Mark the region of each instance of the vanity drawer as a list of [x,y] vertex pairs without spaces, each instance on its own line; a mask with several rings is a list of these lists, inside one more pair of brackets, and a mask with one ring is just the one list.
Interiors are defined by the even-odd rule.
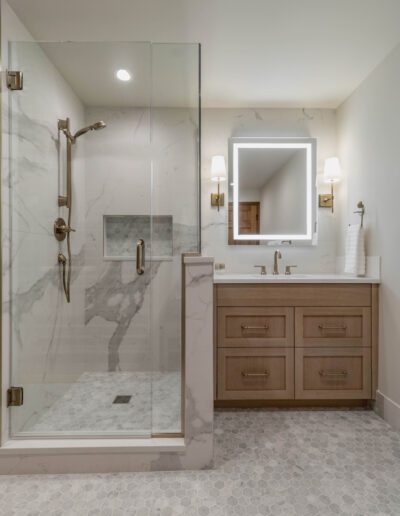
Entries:
[[294,349],[287,348],[253,349],[227,349],[219,348],[218,353],[218,399],[223,400],[266,399],[293,399],[294,393]]
[[294,344],[294,308],[227,307],[218,309],[218,347],[274,347],[281,346],[292,347]]
[[301,306],[308,307],[319,306],[332,307],[336,306],[353,307],[367,307],[371,306],[371,284],[272,284],[219,284],[217,290],[217,306],[263,306],[276,307]]
[[295,352],[296,368],[296,375],[295,382],[296,386],[295,399],[371,399],[371,352],[369,348],[297,348]]
[[339,308],[325,307],[313,307],[311,308],[296,308],[296,337],[295,342],[297,347],[318,346],[364,346],[369,347],[371,344],[371,308],[363,308],[343,307]]

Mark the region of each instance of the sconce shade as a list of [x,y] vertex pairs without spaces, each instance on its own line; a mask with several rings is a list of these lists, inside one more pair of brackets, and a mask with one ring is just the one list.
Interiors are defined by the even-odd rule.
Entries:
[[225,160],[224,156],[220,155],[216,155],[212,157],[211,168],[211,180],[220,182],[221,181],[225,181],[226,179],[226,171]]
[[330,157],[325,160],[324,169],[324,182],[329,183],[335,183],[341,181],[341,169],[339,159],[336,157]]

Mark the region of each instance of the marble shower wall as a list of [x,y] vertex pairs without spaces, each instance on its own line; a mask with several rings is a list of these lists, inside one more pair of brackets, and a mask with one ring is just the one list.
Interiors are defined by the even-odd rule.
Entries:
[[[145,108],[90,108],[86,108],[86,124],[102,119],[107,123],[107,128],[88,140],[86,146],[86,250],[85,255],[86,275],[85,340],[92,351],[90,369],[97,370],[105,365],[109,371],[180,370],[181,348],[181,253],[197,250],[197,202],[196,149],[197,123],[192,118],[191,110],[155,108],[151,112]],[[146,272],[142,277],[136,275],[135,246],[137,237],[145,238],[150,232],[150,214],[155,216],[155,221],[168,221],[168,228],[160,233],[153,228],[154,244],[150,250],[155,257],[150,261],[149,251]],[[113,260],[104,243],[104,221],[113,221],[113,247],[128,255],[122,260]],[[141,217],[142,235],[126,225],[136,217]],[[166,249],[165,235],[170,238],[168,253],[158,257],[161,244]]]
[[[228,138],[232,136],[297,137],[313,137],[317,139],[317,171],[318,177],[317,186],[319,194],[330,191],[328,185],[323,184],[321,177],[325,158],[337,154],[336,145],[336,111],[328,109],[212,109],[203,109],[202,116],[202,249],[204,254],[215,258],[215,262],[225,262],[227,270],[234,272],[254,272],[253,265],[258,264],[266,264],[269,272],[272,268],[274,247],[256,246],[227,246],[227,182],[221,184],[221,191],[225,193],[225,206],[220,211],[210,206],[210,193],[216,191],[216,185],[210,181],[211,156],[218,154],[224,155],[228,165]],[[326,209],[318,209],[318,245],[292,248],[284,247],[282,252],[283,258],[280,266],[282,270],[285,264],[298,264],[298,273],[323,272],[335,272],[336,248],[335,240],[338,229],[337,215]]]
[[[5,68],[22,70],[24,74],[24,90],[10,93],[2,82],[2,160],[3,341],[10,342],[12,354],[12,373],[8,378],[8,354],[3,355],[4,384],[22,385],[25,389],[25,404],[12,412],[12,431],[28,431],[43,413],[62,397],[70,385],[85,373],[108,371],[181,371],[181,253],[198,250],[198,203],[197,150],[198,130],[197,111],[193,109],[165,108],[148,108],[87,108],[6,4],[2,13],[2,45]],[[66,242],[58,243],[53,236],[53,222],[59,216],[67,217],[67,209],[57,207],[57,197],[65,193],[65,137],[57,133],[57,119],[70,117],[72,132],[99,119],[106,120],[107,129],[88,133],[73,144],[73,193],[72,226],[77,230],[71,237],[73,258],[71,304],[66,303],[57,256],[60,251],[66,254]],[[162,254],[149,261],[144,275],[138,277],[133,259],[111,260],[104,256],[104,219],[107,215],[148,217],[155,214],[153,255]],[[141,226],[149,224],[150,219],[141,218]],[[121,242],[126,250],[132,243]],[[129,230],[124,236],[131,238]]]
[[[12,259],[11,275],[2,279],[5,290],[3,313],[6,319],[12,309],[11,341],[14,368],[11,381],[25,387],[26,401],[23,408],[13,415],[16,429],[28,430],[41,414],[60,398],[68,387],[84,373],[100,371],[181,371],[181,252],[198,251],[197,198],[197,119],[192,109],[154,109],[150,126],[150,110],[145,108],[85,108],[36,43],[16,43],[11,51],[12,66],[24,71],[25,89],[5,95],[12,103],[5,157],[10,155],[3,177],[3,209],[7,217],[3,217],[4,253],[9,245]],[[67,217],[66,209],[57,207],[57,195],[65,193],[65,138],[57,136],[57,118],[71,118],[72,131],[102,118],[108,126],[102,131],[88,133],[73,146],[73,182],[74,198],[72,220],[76,232],[72,237],[73,264],[71,304],[65,303],[57,257],[59,250],[66,254],[65,243],[57,244],[51,226],[57,216]],[[148,235],[150,231],[150,213],[155,216],[153,255],[163,254],[150,261],[144,275],[137,276],[135,263],[131,258],[115,261],[105,258],[103,222],[108,216],[130,217],[139,215]],[[134,248],[134,242],[120,242],[116,244]],[[122,231],[126,239],[133,235]]]
[[73,128],[84,125],[84,107],[75,94],[46,56],[40,46],[34,42],[13,42],[8,45],[8,68],[24,71],[24,91],[9,92],[6,88],[3,96],[3,127],[5,156],[2,175],[3,235],[8,235],[3,241],[3,321],[10,320],[10,325],[3,325],[3,337],[11,343],[12,353],[11,383],[25,387],[25,402],[21,410],[12,412],[12,427],[17,430],[32,423],[40,412],[53,403],[65,390],[74,375],[79,374],[80,364],[79,327],[83,322],[83,287],[81,283],[84,247],[84,213],[82,209],[85,198],[83,144],[74,146],[73,156],[76,179],[74,183],[73,225],[77,231],[73,243],[73,266],[72,278],[74,302],[68,305],[60,288],[59,266],[57,262],[58,251],[66,252],[66,244],[57,242],[53,234],[53,222],[59,216],[66,218],[66,210],[57,206],[58,195],[65,193],[65,161],[58,158],[65,155],[65,138],[58,135],[57,119],[69,117]]

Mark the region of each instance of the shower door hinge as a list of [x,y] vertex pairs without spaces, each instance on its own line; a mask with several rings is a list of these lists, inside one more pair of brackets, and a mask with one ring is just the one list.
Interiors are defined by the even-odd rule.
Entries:
[[13,406],[22,406],[23,404],[23,388],[21,387],[10,387],[7,391],[7,405],[8,407]]
[[22,90],[23,88],[23,73],[19,71],[8,71],[6,72],[7,80],[7,88],[10,90]]

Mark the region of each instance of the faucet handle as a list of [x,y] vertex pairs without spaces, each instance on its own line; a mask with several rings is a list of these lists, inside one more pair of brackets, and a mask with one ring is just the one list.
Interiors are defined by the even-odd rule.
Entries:
[[287,265],[285,268],[285,275],[291,275],[291,268],[295,268],[298,266],[296,265]]
[[260,273],[262,274],[260,275],[266,275],[267,273],[266,266],[264,265],[254,265],[255,268],[259,268],[261,269]]

